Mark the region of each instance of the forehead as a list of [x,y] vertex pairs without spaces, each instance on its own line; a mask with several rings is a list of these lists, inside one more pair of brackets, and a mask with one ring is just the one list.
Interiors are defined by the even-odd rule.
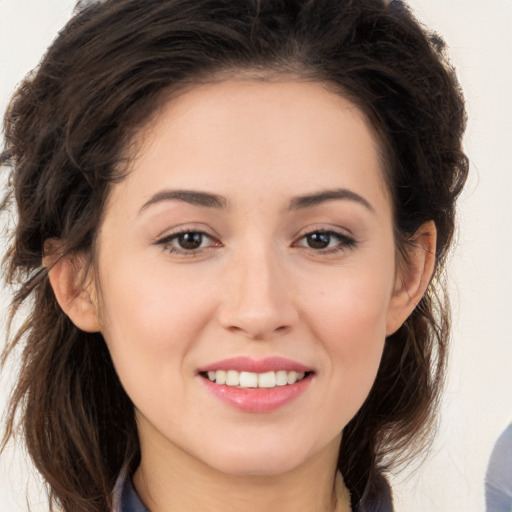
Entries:
[[348,100],[319,83],[291,79],[269,80],[257,80],[244,77],[237,80],[233,79],[200,84],[187,88],[164,103],[156,115],[138,134],[137,152],[132,160],[127,179],[120,184],[124,194],[130,189],[140,195],[153,193],[160,187],[207,189],[226,194],[246,190],[252,193],[281,190],[299,195],[320,188],[329,188],[347,185],[365,190],[372,195],[387,195],[378,141],[371,126],[361,110]]

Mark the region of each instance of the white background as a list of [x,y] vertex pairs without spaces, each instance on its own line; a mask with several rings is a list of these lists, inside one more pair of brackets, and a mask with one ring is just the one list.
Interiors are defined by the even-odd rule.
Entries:
[[[429,458],[411,475],[410,467],[392,480],[397,512],[478,512],[484,510],[483,480],[488,457],[495,439],[512,419],[512,93],[512,0],[410,0],[409,4],[424,23],[444,36],[465,91],[470,119],[465,146],[471,161],[471,176],[460,203],[458,245],[454,253],[450,270],[454,320],[454,328],[449,379],[442,412],[440,434]],[[45,49],[71,14],[74,0],[0,0],[0,112],[4,110],[17,82],[37,63]],[[27,511],[26,493],[34,511],[46,510],[44,498],[39,495],[40,486],[30,466],[25,466],[22,450],[11,446],[0,459],[0,512]],[[6,404],[9,367],[0,382],[0,411]],[[0,288],[0,325],[6,314],[8,294]]]

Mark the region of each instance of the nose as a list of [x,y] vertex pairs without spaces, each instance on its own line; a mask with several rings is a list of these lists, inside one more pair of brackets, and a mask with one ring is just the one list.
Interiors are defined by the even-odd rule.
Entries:
[[278,258],[269,251],[248,248],[241,254],[236,255],[230,262],[224,289],[223,298],[218,314],[221,325],[232,332],[237,333],[254,340],[265,340],[290,331],[299,319],[299,315],[293,299],[293,285],[283,264]]

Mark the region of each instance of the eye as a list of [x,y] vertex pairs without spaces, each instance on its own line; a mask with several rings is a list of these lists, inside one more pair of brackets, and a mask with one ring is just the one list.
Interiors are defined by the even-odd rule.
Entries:
[[184,231],[166,236],[155,243],[162,246],[171,253],[182,253],[182,254],[198,252],[202,249],[210,247],[219,246],[220,242],[217,241],[212,237],[206,233],[201,231]]
[[206,237],[203,233],[197,232],[189,232],[185,233],[182,233],[174,237],[173,241],[182,249],[189,250],[194,250],[198,249],[202,247]]
[[296,246],[305,247],[320,252],[335,252],[347,249],[355,246],[356,242],[354,239],[344,234],[330,230],[318,230],[306,234],[301,237],[296,244]]

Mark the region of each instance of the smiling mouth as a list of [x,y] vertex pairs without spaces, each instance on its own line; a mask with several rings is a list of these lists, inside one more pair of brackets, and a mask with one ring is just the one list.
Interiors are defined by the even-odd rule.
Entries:
[[240,389],[269,389],[279,387],[292,385],[308,377],[314,372],[301,372],[281,370],[277,371],[270,371],[262,373],[258,373],[232,370],[218,370],[216,371],[201,372],[201,376],[218,385],[223,385]]

